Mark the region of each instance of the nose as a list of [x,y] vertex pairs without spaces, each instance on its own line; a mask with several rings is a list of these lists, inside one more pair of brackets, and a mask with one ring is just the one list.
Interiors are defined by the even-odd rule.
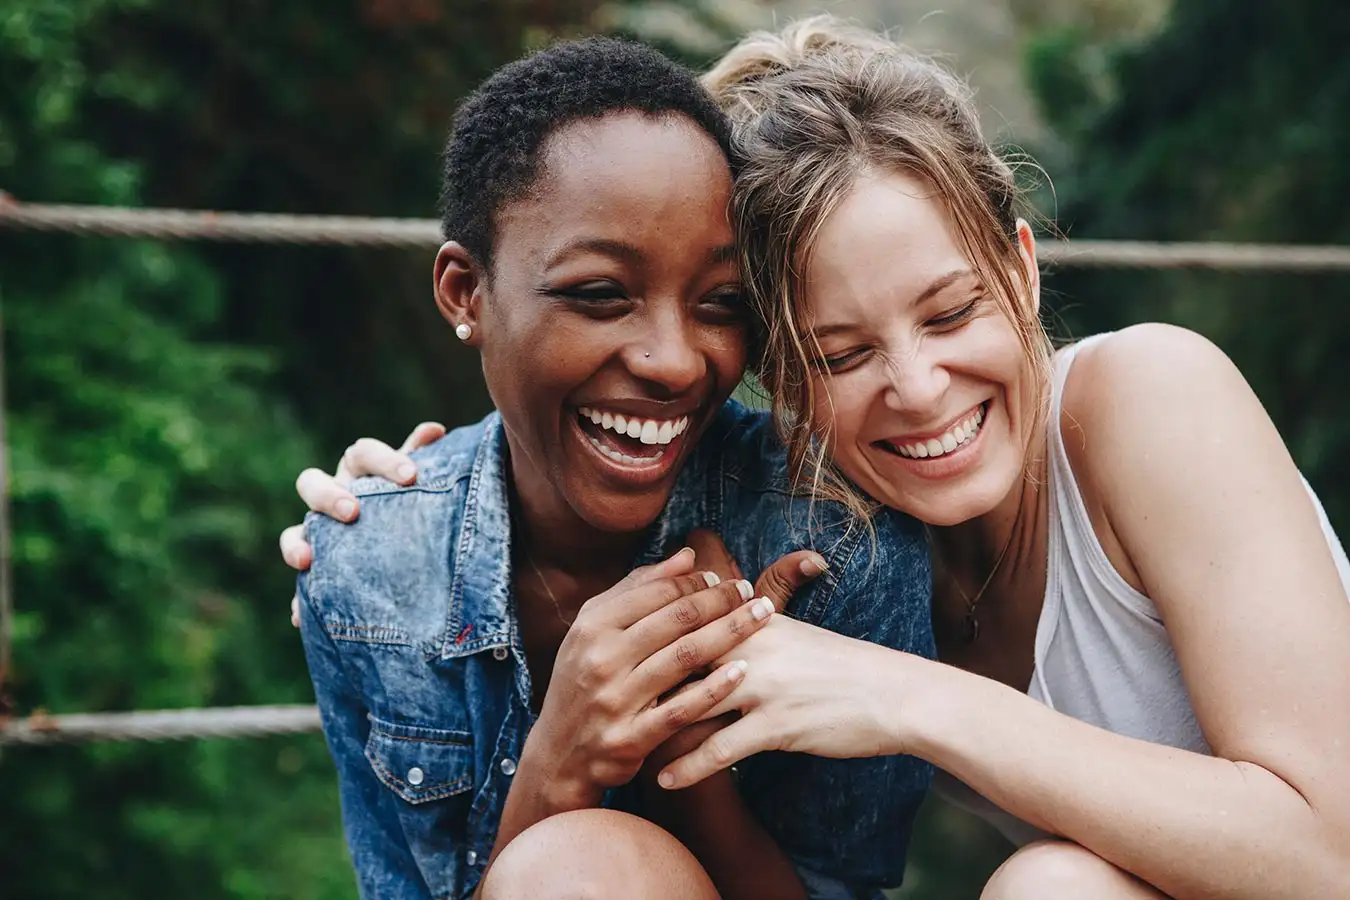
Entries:
[[625,350],[625,364],[633,374],[656,389],[658,395],[677,396],[692,390],[708,373],[708,362],[698,341],[695,325],[686,314],[652,315],[641,332]]
[[921,344],[915,344],[900,351],[888,353],[885,361],[888,384],[884,394],[887,408],[923,419],[938,410],[943,396],[950,384],[950,373],[937,356],[926,352]]

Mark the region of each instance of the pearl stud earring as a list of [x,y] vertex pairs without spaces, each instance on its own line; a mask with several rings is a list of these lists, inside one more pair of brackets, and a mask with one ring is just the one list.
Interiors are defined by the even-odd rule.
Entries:
[[472,327],[466,323],[460,323],[455,328],[455,335],[462,341],[466,341],[472,336]]

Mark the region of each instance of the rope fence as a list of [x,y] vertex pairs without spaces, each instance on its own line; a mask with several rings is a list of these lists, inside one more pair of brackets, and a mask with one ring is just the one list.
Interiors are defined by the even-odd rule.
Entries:
[[[0,193],[0,228],[6,229],[154,239],[410,248],[432,248],[441,242],[439,222],[429,219],[372,218],[267,214],[22,203]],[[1298,271],[1350,271],[1350,246],[1329,246],[1191,242],[1170,243],[1134,241],[1071,240],[1043,242],[1039,250],[1042,260],[1053,265],[1072,267],[1169,269],[1180,268]]]
[[[427,219],[337,217],[23,203],[0,191],[0,229],[135,238],[424,249],[437,246],[441,240],[439,222]],[[313,705],[238,707],[51,716],[41,712],[22,719],[8,719],[3,687],[9,660],[8,524],[0,495],[0,745],[43,746],[101,741],[142,741],[255,737],[318,731],[320,714]],[[1052,265],[1067,267],[1171,269],[1256,270],[1296,272],[1350,271],[1350,246],[1275,245],[1271,244],[1075,240],[1042,242],[1038,252],[1042,260]],[[3,448],[3,419],[0,415],[0,452]],[[3,459],[0,455],[0,488],[3,484]]]
[[255,706],[54,716],[39,713],[0,725],[0,746],[11,745],[45,746],[100,741],[152,741],[221,738],[245,738],[319,731],[320,717],[314,705],[284,705],[279,706]]

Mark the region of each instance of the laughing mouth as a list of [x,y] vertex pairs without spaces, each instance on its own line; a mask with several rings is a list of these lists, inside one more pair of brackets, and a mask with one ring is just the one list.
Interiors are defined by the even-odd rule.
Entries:
[[647,466],[661,460],[675,441],[688,430],[690,419],[688,415],[670,419],[645,418],[607,411],[591,407],[578,407],[577,412],[582,433],[603,456],[619,464],[629,466]]
[[913,459],[927,459],[938,458],[953,453],[973,440],[982,428],[987,415],[988,400],[976,408],[971,414],[954,425],[942,434],[930,439],[905,443],[890,441],[881,442],[887,447],[901,457]]

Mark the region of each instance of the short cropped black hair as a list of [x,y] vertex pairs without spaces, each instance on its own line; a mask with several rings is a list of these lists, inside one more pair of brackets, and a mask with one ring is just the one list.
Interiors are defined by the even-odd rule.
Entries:
[[539,151],[549,137],[562,126],[578,120],[599,118],[611,113],[632,110],[655,115],[682,114],[714,138],[735,168],[729,123],[692,72],[647,45],[611,38],[594,37],[560,43],[501,67],[474,91],[458,109],[444,153],[440,205],[443,236],[460,243],[490,273],[497,212],[507,203],[527,195],[538,176]]

